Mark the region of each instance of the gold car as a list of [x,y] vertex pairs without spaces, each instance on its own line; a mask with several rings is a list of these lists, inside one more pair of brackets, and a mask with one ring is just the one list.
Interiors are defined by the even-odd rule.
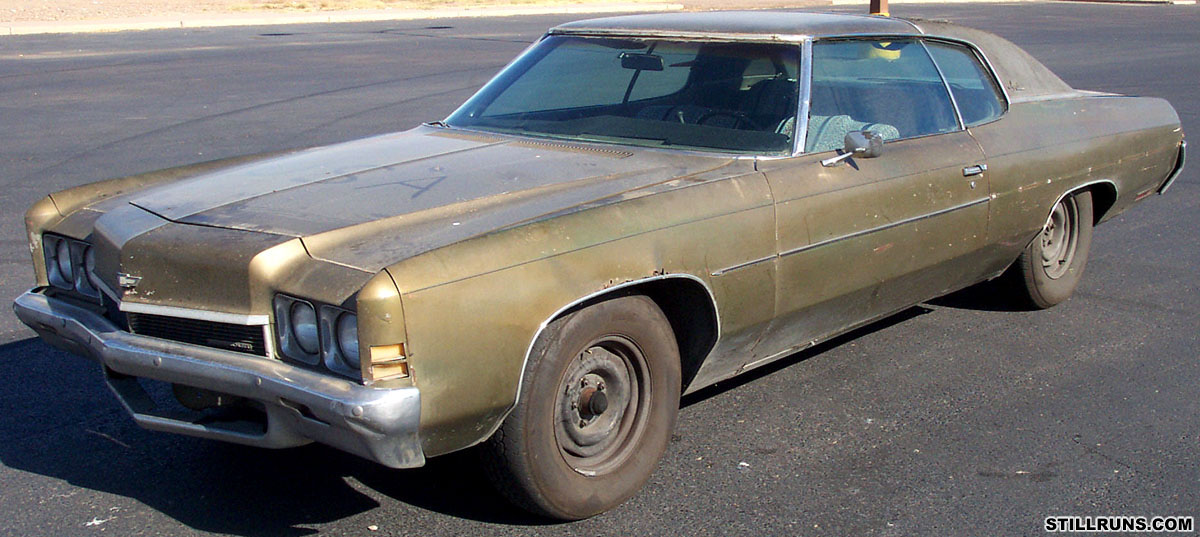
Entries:
[[[319,441],[396,468],[421,466],[427,458],[476,446],[497,486],[518,504],[547,516],[573,520],[605,511],[638,492],[671,439],[679,397],[931,298],[1000,276],[1029,307],[1049,307],[1068,298],[1083,274],[1094,226],[1170,185],[1183,166],[1185,144],[1177,115],[1167,101],[1074,90],[1013,44],[993,35],[946,23],[867,16],[761,12],[642,15],[575,22],[554,28],[446,119],[409,130],[325,147],[206,163],[106,181],[48,195],[25,215],[37,285],[14,303],[18,316],[51,344],[100,362],[109,385],[136,421],[146,428],[274,448]],[[162,399],[152,384],[168,384],[176,400]]]

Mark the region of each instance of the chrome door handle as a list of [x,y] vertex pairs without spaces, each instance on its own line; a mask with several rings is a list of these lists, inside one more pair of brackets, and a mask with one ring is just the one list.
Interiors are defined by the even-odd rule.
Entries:
[[982,174],[984,172],[988,169],[986,164],[979,164],[977,165],[968,166],[963,168],[963,176],[968,177]]

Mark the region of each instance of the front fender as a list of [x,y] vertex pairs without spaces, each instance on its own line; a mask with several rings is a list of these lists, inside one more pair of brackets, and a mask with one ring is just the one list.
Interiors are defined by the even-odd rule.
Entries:
[[528,350],[545,323],[570,305],[611,289],[656,278],[679,277],[698,281],[716,297],[747,295],[752,288],[765,293],[749,306],[718,317],[721,331],[733,330],[769,319],[773,312],[773,286],[757,281],[741,286],[713,285],[711,271],[774,253],[774,213],[769,192],[761,174],[751,173],[572,213],[483,236],[414,257],[389,267],[403,298],[408,350],[415,383],[422,391],[422,443],[426,454],[432,456],[464,448],[488,438],[516,403]]

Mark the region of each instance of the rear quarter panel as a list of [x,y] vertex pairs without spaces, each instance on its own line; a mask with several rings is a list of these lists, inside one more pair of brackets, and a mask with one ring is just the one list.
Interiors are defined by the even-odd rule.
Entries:
[[1013,102],[1007,115],[997,121],[970,129],[987,154],[988,176],[993,198],[990,204],[989,239],[994,249],[994,262],[1005,265],[1013,260],[1042,227],[1052,207],[1062,195],[1090,184],[1096,184],[1096,189],[1115,187],[1117,197],[1112,207],[1096,218],[1109,219],[1129,207],[1139,196],[1155,188],[1172,170],[1183,134],[1176,113],[1169,103],[1163,99],[1104,95]]

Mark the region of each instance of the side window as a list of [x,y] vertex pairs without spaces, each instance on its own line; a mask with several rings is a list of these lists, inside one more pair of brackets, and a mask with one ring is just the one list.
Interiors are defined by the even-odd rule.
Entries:
[[965,125],[972,126],[990,121],[1000,116],[1005,110],[999,89],[994,79],[985,69],[975,53],[966,47],[942,42],[928,41],[927,46],[936,63],[944,75],[952,91]]
[[814,42],[810,113],[806,142],[806,152],[819,152],[842,148],[845,134],[857,130],[869,130],[882,135],[885,140],[907,138],[958,130],[958,124],[949,95],[935,65],[920,42],[910,39],[891,40],[828,40]]

